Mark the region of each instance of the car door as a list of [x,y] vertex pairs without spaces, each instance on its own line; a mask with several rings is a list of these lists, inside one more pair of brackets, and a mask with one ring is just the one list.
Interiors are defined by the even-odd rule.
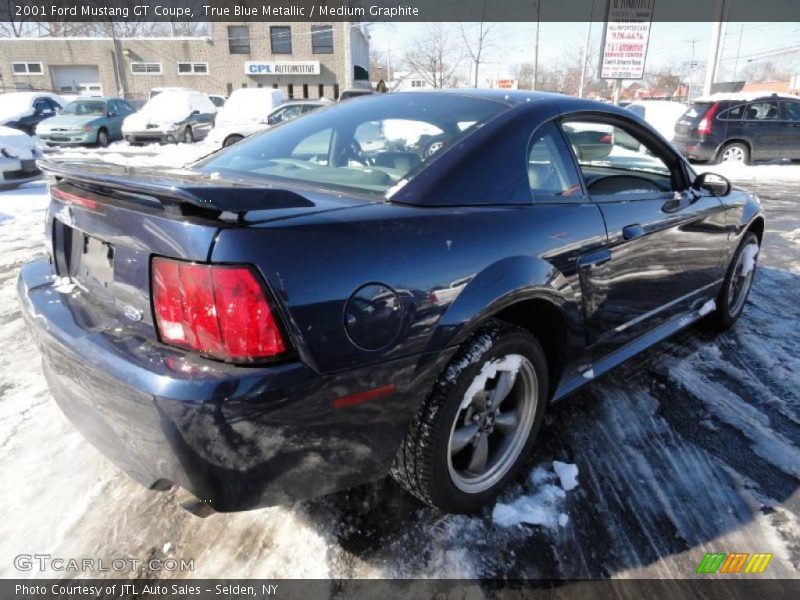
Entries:
[[[562,120],[562,128],[589,132],[594,127],[603,132],[611,131],[611,147],[603,157],[593,152],[582,153],[576,137],[570,140],[573,153],[580,169],[588,195],[600,208],[606,223],[608,242],[605,252],[582,259],[580,272],[584,298],[588,345],[596,344],[602,354],[631,341],[694,307],[698,300],[708,294],[724,274],[723,253],[726,237],[724,206],[720,199],[691,189],[691,173],[682,159],[661,139],[625,116],[572,116]],[[629,148],[632,138],[640,144],[636,150]]]
[[786,143],[784,157],[792,159],[800,159],[800,101],[788,100],[782,102],[783,106],[784,116]]
[[767,159],[780,158],[784,150],[785,123],[780,119],[780,108],[778,100],[761,100],[747,104],[741,125],[745,139],[750,143],[752,159]]

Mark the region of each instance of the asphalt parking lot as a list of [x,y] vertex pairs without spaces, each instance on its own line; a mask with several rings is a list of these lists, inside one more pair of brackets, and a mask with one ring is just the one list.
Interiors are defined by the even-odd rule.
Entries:
[[541,484],[526,477],[535,469],[549,473],[555,460],[576,464],[579,486],[558,500],[558,510],[569,516],[566,525],[501,527],[492,520],[492,508],[477,516],[447,516],[424,507],[389,480],[312,501],[238,514],[197,518],[176,506],[176,491],[147,491],[120,473],[76,433],[56,407],[43,380],[38,353],[23,324],[15,297],[15,280],[20,264],[43,252],[41,235],[46,199],[42,183],[0,195],[0,459],[0,488],[6,491],[4,519],[0,520],[0,577],[41,576],[38,572],[18,573],[12,558],[22,552],[68,557],[174,557],[195,559],[192,572],[134,573],[140,577],[521,577],[525,578],[692,577],[705,552],[766,552],[775,554],[763,577],[796,577],[800,562],[800,251],[800,181],[768,181],[764,179],[745,184],[759,193],[767,211],[767,231],[754,288],[742,319],[734,329],[716,338],[697,325],[661,344],[553,407],[528,470],[502,501],[540,492]]

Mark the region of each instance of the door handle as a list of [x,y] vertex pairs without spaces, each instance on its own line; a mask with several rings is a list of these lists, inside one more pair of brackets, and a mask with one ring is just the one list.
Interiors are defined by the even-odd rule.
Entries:
[[645,230],[641,225],[637,223],[638,224],[631,224],[623,227],[622,231],[622,235],[624,240],[630,240],[638,238],[645,235]]

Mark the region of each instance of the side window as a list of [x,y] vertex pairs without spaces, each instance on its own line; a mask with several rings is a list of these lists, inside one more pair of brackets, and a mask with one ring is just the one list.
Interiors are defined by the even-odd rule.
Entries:
[[568,152],[556,127],[553,123],[548,123],[537,130],[532,138],[527,158],[527,168],[529,184],[534,200],[539,199],[565,196],[578,195],[583,191],[577,174],[569,158]]
[[724,111],[720,112],[717,117],[718,120],[740,120],[745,111],[746,105],[741,104]]
[[36,114],[43,114],[51,110],[47,102],[42,98],[35,100],[34,109]]
[[779,119],[779,114],[778,103],[773,101],[765,101],[763,102],[755,102],[748,105],[745,114],[745,120],[754,120],[758,121],[771,120],[775,120]]
[[800,102],[784,102],[783,104],[786,117],[786,120],[796,122],[800,122]]
[[659,194],[673,191],[673,182],[678,181],[678,177],[673,177],[668,161],[647,142],[640,139],[633,124],[627,129],[607,122],[570,120],[563,124],[564,133],[578,162],[588,191],[590,195]]

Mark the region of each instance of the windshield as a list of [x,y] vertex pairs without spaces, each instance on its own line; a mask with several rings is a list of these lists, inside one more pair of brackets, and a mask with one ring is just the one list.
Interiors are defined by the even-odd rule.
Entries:
[[362,192],[385,195],[396,185],[413,177],[438,152],[454,143],[508,108],[504,103],[452,94],[414,94],[406,93],[365,99],[356,103],[346,103],[315,111],[246,139],[215,154],[195,165],[205,172],[222,170],[318,184],[328,187],[353,189]]
[[106,116],[106,106],[104,102],[100,101],[73,101],[68,104],[62,109],[61,114],[64,115],[89,116]]

